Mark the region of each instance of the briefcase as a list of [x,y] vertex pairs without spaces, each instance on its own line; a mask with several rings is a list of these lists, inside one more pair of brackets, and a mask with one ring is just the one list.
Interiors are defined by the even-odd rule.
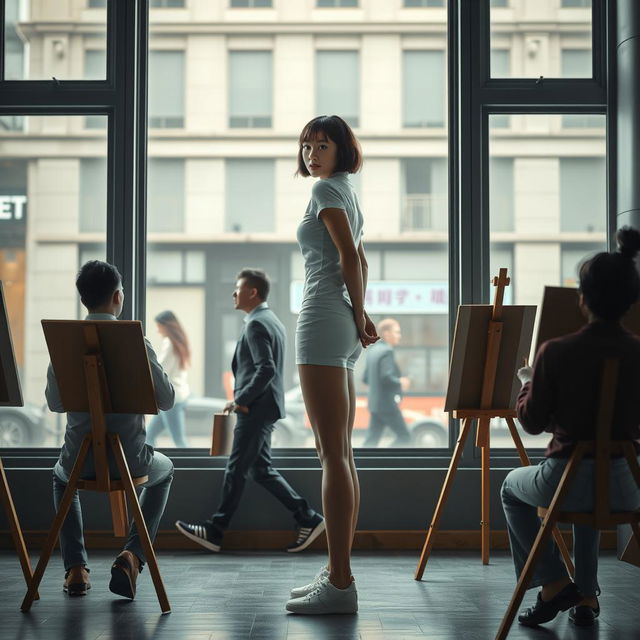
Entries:
[[229,455],[231,451],[233,438],[233,430],[235,422],[235,415],[224,413],[216,413],[213,418],[212,441],[210,452],[211,456]]

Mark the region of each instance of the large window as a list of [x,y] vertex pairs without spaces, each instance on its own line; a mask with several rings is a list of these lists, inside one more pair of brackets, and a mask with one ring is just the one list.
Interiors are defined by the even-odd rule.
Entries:
[[360,84],[359,53],[355,51],[318,51],[316,55],[316,113],[320,115],[329,115],[336,114],[342,116],[352,127],[358,127],[360,122]]
[[226,206],[225,230],[237,233],[250,233],[271,232],[275,230],[274,219],[274,162],[270,160],[230,159],[226,161],[226,180],[225,184]]
[[92,257],[105,258],[106,184],[106,130],[84,137],[82,146],[76,143],[82,132],[82,116],[27,116],[21,133],[0,131],[0,279],[3,283],[25,404],[22,408],[0,408],[0,446],[14,447],[35,446],[61,446],[64,429],[64,418],[43,409],[48,355],[40,323],[41,318],[77,319],[86,312],[80,307],[74,282],[85,248],[92,246]]
[[408,127],[444,127],[445,99],[444,51],[414,51],[404,50],[403,55],[403,126]]
[[[151,1],[147,70],[148,131],[137,129],[138,110],[136,49],[124,36],[105,38],[108,14],[105,0],[50,4],[9,0],[5,4],[4,77],[44,81],[28,88],[5,83],[0,118],[0,266],[4,282],[11,282],[10,312],[28,407],[41,409],[47,357],[38,322],[43,316],[82,317],[83,310],[73,289],[73,276],[84,259],[104,256],[122,266],[128,296],[125,317],[145,317],[147,334],[156,348],[162,343],[153,319],[160,310],[173,309],[186,329],[193,351],[187,416],[187,443],[198,448],[209,446],[211,415],[231,397],[231,359],[244,317],[233,309],[231,295],[238,270],[248,265],[265,268],[273,280],[269,302],[285,326],[288,338],[284,377],[287,395],[287,416],[273,433],[276,446],[313,447],[294,362],[294,336],[304,273],[295,233],[308,202],[313,180],[295,176],[298,133],[316,114],[340,114],[354,127],[364,152],[363,172],[351,177],[365,216],[364,242],[370,264],[367,306],[375,322],[393,316],[404,334],[395,354],[401,371],[410,381],[400,402],[414,448],[448,447],[454,442],[456,425],[443,413],[453,312],[458,302],[488,302],[490,276],[502,265],[513,275],[506,302],[539,304],[544,284],[575,284],[576,269],[584,257],[606,246],[608,177],[605,141],[606,69],[602,68],[604,28],[589,2],[508,0],[385,2],[277,0]],[[4,442],[59,445],[62,421],[34,412],[30,420],[40,425],[32,441],[4,435]],[[366,351],[357,366],[356,447],[365,441],[369,419],[367,389],[362,380]],[[459,10],[460,24],[483,25],[481,8],[491,13],[488,30],[469,40],[447,24],[447,6]],[[65,80],[106,80],[107,60],[114,61],[112,83],[67,84]],[[448,69],[447,43],[455,43],[458,69]],[[503,425],[497,423],[493,444],[509,444]],[[388,430],[377,446],[383,452],[394,443]],[[170,433],[163,433],[156,445],[173,446]],[[450,143],[448,125],[457,127]],[[541,437],[527,444],[544,446]]]
[[229,127],[236,128],[253,128],[272,127],[272,53],[268,51],[229,51],[229,88],[228,93],[229,115]]
[[[491,256],[491,267],[494,274],[499,267],[508,267],[513,283],[507,290],[506,300],[510,303],[540,305],[545,286],[575,286],[577,267],[591,252],[606,250],[606,179],[604,115],[590,116],[600,119],[601,131],[580,139],[566,139],[559,125],[559,115],[513,115],[514,142],[510,145],[501,130],[492,128],[494,115],[490,117],[489,168]],[[495,421],[495,444],[512,445],[508,431],[502,421]],[[530,446],[541,446],[540,438],[525,436],[525,443]],[[579,117],[569,113],[565,118]]]
[[184,104],[185,84],[184,55],[183,51],[169,51],[151,50],[149,54],[149,109],[148,118],[150,128],[180,128],[184,126]]

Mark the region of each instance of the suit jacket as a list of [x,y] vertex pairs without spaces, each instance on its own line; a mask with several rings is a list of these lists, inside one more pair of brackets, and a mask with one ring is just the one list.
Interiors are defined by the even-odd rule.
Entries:
[[[106,414],[106,427],[108,432],[117,433],[120,437],[127,462],[133,476],[145,475],[153,458],[153,448],[146,443],[145,416],[137,414]],[[83,412],[68,412],[64,441],[60,454],[59,461],[64,470],[70,475],[81,444],[85,436],[91,432],[90,414]],[[145,342],[155,393],[156,401],[160,410],[167,410],[173,407],[175,394],[173,387],[162,367],[158,362],[156,355],[149,341],[145,337]],[[50,363],[47,373],[47,384],[45,394],[49,409],[54,412],[64,412],[55,374]],[[93,458],[90,451],[82,475],[88,477],[94,474]],[[114,316],[107,314],[88,314],[86,320],[117,320]],[[110,455],[110,472],[119,478],[117,467]]]
[[640,339],[616,323],[593,322],[572,334],[545,342],[536,355],[531,382],[524,384],[517,400],[518,417],[526,433],[537,434],[547,431],[553,434],[546,453],[547,457],[569,457],[577,440],[595,440],[595,424],[600,391],[602,364],[606,357],[620,358],[611,439],[636,439],[636,449],[640,454]]
[[283,377],[283,368],[286,333],[283,325],[274,313],[265,304],[256,308],[247,315],[243,332],[237,343],[232,363],[232,369],[234,376],[234,401],[239,405],[249,407],[249,416],[274,421],[285,416]]
[[402,389],[400,379],[401,373],[396,361],[393,348],[381,339],[366,350],[366,365],[363,380],[368,386],[368,407],[370,412],[383,413],[394,409],[396,405],[396,397],[402,395]]

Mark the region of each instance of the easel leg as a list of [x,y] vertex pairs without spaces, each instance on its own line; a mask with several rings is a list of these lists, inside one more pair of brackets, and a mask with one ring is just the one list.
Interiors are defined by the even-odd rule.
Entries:
[[421,580],[433,545],[435,533],[437,528],[454,479],[467,436],[471,428],[472,422],[472,418],[465,418],[454,451],[432,520],[428,530],[426,539],[424,544],[419,562],[414,576],[416,580]]
[[555,522],[557,508],[548,511],[539,530],[528,558],[523,568],[509,605],[496,636],[496,640],[504,640],[507,636],[530,581],[539,556],[550,534]]
[[[560,531],[557,526],[553,526],[553,538],[563,558],[567,570],[573,578],[575,575],[575,568],[570,554]],[[522,466],[530,466],[530,461],[523,444],[514,421],[512,418],[506,418],[507,424],[518,453]]]
[[490,451],[489,430],[490,420],[480,420],[478,424],[478,431],[483,430],[481,449],[481,500],[482,504],[481,509],[481,549],[482,563],[485,565],[489,564],[490,550],[490,536],[491,532],[490,525]]
[[[33,573],[28,553],[11,494],[3,465],[0,458],[0,496],[4,505],[11,533],[19,559],[26,584],[28,585],[32,577]],[[37,593],[35,599],[39,598]]]
[[166,592],[158,566],[157,561],[138,499],[124,455],[117,435],[109,434],[110,442],[119,471],[122,482],[133,513],[133,517],[140,539],[162,612],[169,613],[171,609]]
[[41,553],[36,569],[29,583],[27,592],[21,605],[21,610],[25,612],[29,611],[37,593],[39,585],[46,569],[49,560],[70,507],[91,441],[91,437],[87,436],[83,441],[62,499]]

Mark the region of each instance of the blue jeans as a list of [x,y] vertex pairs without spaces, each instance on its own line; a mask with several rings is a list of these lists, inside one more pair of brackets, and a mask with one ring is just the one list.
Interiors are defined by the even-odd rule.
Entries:
[[188,447],[185,435],[186,431],[185,420],[185,409],[186,401],[182,401],[174,404],[172,408],[166,411],[161,410],[151,419],[147,428],[146,443],[155,447],[158,435],[165,429],[169,431],[174,441],[176,447]]
[[[516,468],[508,474],[502,486],[501,497],[506,518],[511,548],[517,577],[521,573],[540,527],[540,520],[537,515],[537,506],[546,507],[550,504],[568,460],[548,457],[538,465]],[[600,593],[597,577],[598,554],[600,533],[589,526],[573,525],[574,545],[575,582],[584,597],[592,597]],[[625,459],[617,458],[611,460],[610,487],[610,506],[612,511],[640,509],[640,492]],[[589,511],[593,509],[595,465],[593,458],[582,461],[575,474],[562,508],[575,511]],[[529,588],[541,586],[568,576],[556,544],[550,538],[539,556]]]
[[[173,477],[174,468],[171,460],[161,453],[155,452],[150,466],[147,472],[148,480],[143,486],[139,499],[140,505],[151,540],[155,538],[162,515],[166,505]],[[76,490],[60,534],[60,545],[65,571],[75,566],[87,564],[87,555],[84,543],[82,513],[80,501]],[[58,461],[53,469],[53,486],[54,506],[57,511],[68,482],[69,477]],[[144,564],[145,558],[135,523],[132,523],[124,549],[133,552]]]

